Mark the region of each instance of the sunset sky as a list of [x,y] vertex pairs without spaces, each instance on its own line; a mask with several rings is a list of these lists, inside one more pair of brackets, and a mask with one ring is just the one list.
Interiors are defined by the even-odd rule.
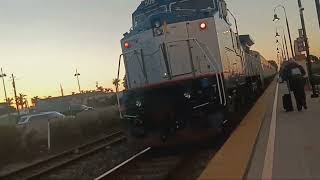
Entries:
[[[131,26],[131,14],[138,5],[141,0],[0,0],[0,65],[8,76],[13,72],[17,79],[17,87],[18,93],[27,94],[29,98],[37,95],[41,97],[46,96],[60,96],[60,82],[63,87],[66,95],[77,91],[77,83],[74,75],[76,67],[81,74],[80,81],[83,90],[94,89],[97,81],[104,87],[112,87],[112,79],[116,77],[118,57],[120,53],[120,40],[124,32],[128,31]],[[272,20],[274,7],[279,4],[284,4],[287,8],[293,39],[297,38],[300,22],[296,0],[227,0],[229,9],[234,13],[238,20],[240,34],[251,34],[256,44],[254,48],[261,52],[267,59],[276,59],[275,46],[275,26]],[[319,27],[316,17],[315,5],[313,0],[303,0],[303,4],[306,10],[305,15],[312,53],[318,56],[320,55],[319,45],[320,33]],[[13,97],[13,90],[8,77],[5,81],[9,97]],[[279,23],[284,26],[284,17],[281,9],[278,9],[279,15],[282,19]],[[0,101],[4,100],[4,95],[1,82]]]

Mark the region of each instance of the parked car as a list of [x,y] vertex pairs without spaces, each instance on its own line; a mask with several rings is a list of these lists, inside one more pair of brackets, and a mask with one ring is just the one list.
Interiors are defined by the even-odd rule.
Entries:
[[17,124],[19,125],[23,125],[33,121],[45,121],[53,119],[62,119],[66,117],[66,116],[58,112],[53,111],[51,112],[45,112],[36,114],[26,115],[21,117]]
[[89,107],[84,105],[82,105],[83,110],[86,111],[91,111],[95,109],[93,107]]

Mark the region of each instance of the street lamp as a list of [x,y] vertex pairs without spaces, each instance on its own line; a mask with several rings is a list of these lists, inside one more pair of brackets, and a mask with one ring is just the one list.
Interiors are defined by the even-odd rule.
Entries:
[[[277,53],[280,54],[281,62],[283,62],[285,58],[285,55],[282,46],[281,48],[282,45],[279,41],[276,43],[277,47]],[[281,54],[280,52],[281,50]]]
[[289,37],[291,49],[292,54],[292,58],[294,58],[294,53],[292,41],[290,29],[287,16],[286,10],[284,6],[283,5],[279,5],[275,7],[274,10],[274,16],[273,21],[275,22],[280,20],[280,19],[277,14],[276,12],[277,8],[282,8],[284,11],[285,16],[286,20],[286,23]]
[[3,70],[1,67],[1,71],[0,78],[2,78],[3,86],[4,90],[5,98],[6,103],[8,103],[8,99],[6,89],[4,78],[4,77],[8,76],[4,73],[3,74]]
[[306,50],[307,62],[307,68],[308,72],[309,80],[311,84],[312,89],[312,93],[311,97],[314,98],[320,97],[319,96],[315,88],[314,80],[313,80],[311,63],[310,54],[309,44],[307,35],[306,30],[304,16],[304,12],[303,14],[304,8],[302,6],[301,0],[298,0],[298,4],[299,8],[301,22],[303,34],[303,37],[305,45]]
[[320,1],[319,0],[315,0],[316,7],[318,19],[319,25],[320,28]]
[[80,72],[79,74],[77,69],[76,68],[76,73],[74,75],[77,79],[77,81],[80,94],[81,92],[80,81],[79,80]]
[[286,36],[284,30],[285,29],[281,26],[277,27],[276,28],[276,37],[280,37],[279,30],[280,28],[282,31],[282,35],[283,33],[282,40],[283,48],[285,52],[287,58],[289,61],[289,55],[287,41]]

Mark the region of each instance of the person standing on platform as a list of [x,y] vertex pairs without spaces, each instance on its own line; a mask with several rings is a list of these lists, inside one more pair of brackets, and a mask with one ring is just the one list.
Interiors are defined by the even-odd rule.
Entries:
[[306,97],[305,88],[304,90],[305,82],[305,78],[306,72],[302,66],[297,63],[293,60],[290,60],[286,65],[284,68],[283,76],[283,80],[286,80],[288,83],[288,89],[289,87],[290,91],[293,91],[297,106],[298,111],[300,111],[303,109],[301,108],[307,109]]

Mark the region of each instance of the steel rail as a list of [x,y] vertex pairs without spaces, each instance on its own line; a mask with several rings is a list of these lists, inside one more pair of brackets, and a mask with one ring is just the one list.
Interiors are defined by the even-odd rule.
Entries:
[[122,167],[126,165],[138,157],[142,155],[151,150],[151,147],[149,147],[133,156],[127,160],[118,165],[105,173],[94,179],[96,180],[100,180],[106,177],[112,173],[113,173]]
[[61,168],[71,163],[81,159],[97,152],[104,149],[109,146],[126,140],[126,138],[121,131],[117,131],[98,139],[91,142],[63,152],[59,154],[55,155],[44,160],[39,161],[32,164],[19,169],[0,176],[0,179],[39,179],[39,177],[47,174],[53,171]]

